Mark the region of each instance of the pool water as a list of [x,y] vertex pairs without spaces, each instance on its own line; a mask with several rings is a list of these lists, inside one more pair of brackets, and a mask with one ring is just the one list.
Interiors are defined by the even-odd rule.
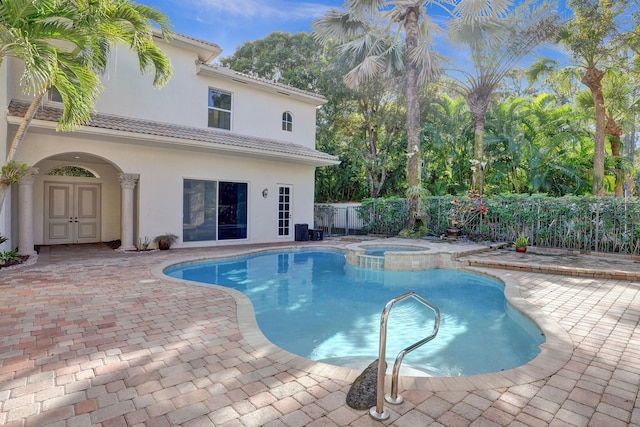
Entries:
[[[544,338],[539,328],[505,301],[503,284],[489,278],[452,270],[434,270],[406,272],[361,269],[347,265],[343,252],[322,250],[269,252],[231,259],[184,264],[166,268],[164,273],[172,277],[234,288],[248,296],[253,303],[257,321],[264,335],[274,344],[290,352],[309,359],[350,367],[362,362],[364,367],[378,357],[379,333],[381,312],[388,300],[413,290],[439,307],[441,315],[440,329],[436,338],[405,357],[403,366],[417,369],[422,375],[441,376],[469,375],[501,371],[523,365],[538,355]],[[409,299],[395,305],[388,318],[387,360],[391,366],[399,351],[430,334],[434,323],[434,313],[413,299]]]

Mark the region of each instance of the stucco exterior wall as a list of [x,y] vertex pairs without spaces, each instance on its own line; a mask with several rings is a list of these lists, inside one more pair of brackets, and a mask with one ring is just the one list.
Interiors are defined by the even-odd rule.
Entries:
[[[6,111],[10,100],[10,87],[8,79],[9,72],[8,74],[9,61],[4,60],[5,64],[0,67],[0,111]],[[4,207],[0,205],[0,235],[10,238],[12,234],[11,225],[11,220],[10,216],[7,212],[11,205],[10,202],[5,202]],[[6,158],[8,146],[7,137],[7,125],[6,120],[0,120],[0,158],[3,163]],[[10,240],[4,244],[0,244],[0,250],[10,250],[12,242]],[[7,194],[7,199],[10,199],[10,194]]]
[[[140,75],[137,57],[122,45],[113,50],[109,66],[101,79],[104,87],[96,103],[96,111],[103,113],[174,124],[203,128],[208,128],[208,88],[216,88],[232,94],[232,132],[253,136],[290,142],[314,148],[315,140],[315,105],[311,102],[304,102],[292,97],[256,89],[260,84],[251,85],[235,81],[228,76],[228,70],[221,71],[221,78],[210,71],[205,75],[197,74],[197,58],[195,54],[162,42],[161,46],[170,58],[173,69],[173,77],[163,88],[154,88],[152,75]],[[293,131],[282,131],[282,114],[285,110],[291,112],[294,118]],[[20,93],[19,79],[13,78],[11,89],[17,99],[30,100],[30,96]],[[22,64],[13,60],[11,67],[12,75],[19,77],[22,72]]]
[[[183,40],[181,45],[161,44],[173,63],[173,78],[161,89],[152,88],[152,75],[140,76],[138,60],[126,47],[115,48],[109,67],[102,77],[104,89],[96,103],[97,113],[203,129],[208,127],[208,89],[213,88],[232,93],[232,133],[237,134],[235,145],[216,141],[194,141],[180,135],[159,134],[155,136],[138,133],[140,122],[118,132],[107,126],[87,126],[75,132],[57,132],[50,116],[34,121],[28,131],[16,160],[39,169],[33,185],[33,237],[35,245],[47,244],[47,236],[45,196],[46,183],[96,183],[100,189],[100,241],[109,241],[133,234],[134,242],[172,232],[180,237],[175,246],[213,246],[231,244],[291,241],[295,239],[295,223],[313,225],[313,208],[315,167],[333,161],[319,158],[305,149],[289,149],[288,143],[315,149],[315,113],[323,98],[252,78],[198,62],[197,50]],[[183,242],[183,204],[185,179],[247,183],[247,238],[241,239]],[[11,99],[30,101],[30,97],[22,93],[19,80],[23,67],[20,62],[8,60],[0,68],[0,88],[7,88],[0,96],[0,108],[5,112]],[[278,231],[278,186],[290,186],[292,197],[289,235],[280,237]],[[16,185],[0,216],[0,225],[16,236],[8,245],[16,247],[19,217]],[[98,178],[86,178],[47,176],[49,170],[60,165],[77,165],[95,172]],[[6,155],[7,141],[17,129],[18,114],[0,122],[0,154]],[[119,178],[120,174],[140,175],[133,195],[133,213],[128,191],[123,191]],[[268,147],[264,152],[252,145],[242,146],[243,136],[263,138]],[[282,114],[285,110],[293,115],[293,132],[282,131]],[[273,146],[287,146],[286,150],[279,151]],[[46,99],[45,105],[57,104]],[[263,197],[265,188],[269,196]]]
[[[174,246],[213,246],[226,244],[274,242],[279,240],[290,241],[294,239],[293,223],[306,223],[313,227],[314,168],[299,164],[255,159],[134,144],[115,138],[109,140],[64,134],[47,135],[40,132],[29,133],[19,156],[20,161],[39,167],[40,172],[34,184],[34,226],[35,244],[42,244],[44,240],[44,181],[67,182],[88,181],[101,183],[102,189],[102,241],[116,240],[120,232],[120,188],[117,176],[120,172],[138,174],[140,178],[137,187],[138,237],[152,239],[156,236],[167,232],[180,235],[179,242]],[[248,239],[182,243],[183,205],[183,179],[196,179],[248,183]],[[80,158],[74,164],[81,165],[100,174],[100,179],[87,179],[45,176],[48,169],[66,163],[46,159],[59,153],[77,153]],[[293,189],[293,200],[290,235],[278,238],[277,231],[278,198],[277,193],[278,185],[291,185]],[[112,165],[87,163],[82,160],[86,152],[106,160]],[[268,198],[263,198],[262,192],[265,188],[269,190]]]

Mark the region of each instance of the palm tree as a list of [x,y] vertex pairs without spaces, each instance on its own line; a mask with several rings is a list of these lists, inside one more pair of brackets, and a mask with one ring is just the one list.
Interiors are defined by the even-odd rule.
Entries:
[[574,95],[580,89],[580,71],[577,67],[573,66],[560,67],[559,61],[543,57],[532,63],[526,73],[526,77],[529,83],[539,82],[542,86],[542,91],[553,94],[560,105],[570,104],[573,100]]
[[575,60],[584,70],[582,77],[582,82],[592,93],[595,116],[595,147],[594,151],[592,191],[594,195],[604,195],[604,172],[606,116],[605,101],[603,90],[603,79],[606,73],[602,68],[608,66],[612,57],[619,47],[616,41],[624,43],[623,38],[618,39],[618,31],[616,20],[623,12],[627,2],[623,0],[608,0],[604,1],[590,0],[568,0],[567,5],[573,10],[574,19],[570,21],[560,35],[560,39],[569,49]]
[[[421,182],[420,118],[419,87],[438,75],[435,55],[430,49],[433,35],[438,27],[428,13],[428,6],[440,6],[454,17],[479,25],[489,17],[503,16],[510,4],[510,0],[463,0],[456,2],[445,0],[346,0],[344,4],[346,11],[330,10],[325,16],[313,22],[314,37],[324,45],[334,41],[339,48],[353,57],[356,65],[345,77],[345,83],[353,88],[377,75],[390,75],[396,70],[404,70],[406,80],[407,184],[412,194],[420,194]],[[414,227],[420,201],[414,197],[409,199],[409,229]]]
[[465,97],[474,121],[474,156],[472,160],[473,177],[472,188],[483,194],[485,168],[487,161],[484,154],[484,132],[487,110],[494,94],[510,71],[516,66],[518,62],[541,44],[554,38],[560,27],[560,18],[549,3],[544,3],[538,7],[532,6],[530,2],[525,2],[498,25],[485,25],[484,31],[476,25],[460,20],[453,22],[450,32],[451,39],[469,47],[474,67],[473,72],[466,71],[463,67],[453,70],[445,84],[450,84],[453,90]]
[[24,62],[24,72],[21,79],[23,92],[35,96],[12,141],[0,181],[0,211],[4,201],[8,185],[17,179],[15,160],[26,132],[43,98],[51,88],[55,88],[61,95],[65,107],[58,125],[58,130],[72,130],[88,122],[101,87],[99,75],[106,68],[111,46],[121,44],[129,46],[138,56],[141,73],[154,72],[153,85],[163,86],[171,76],[171,66],[168,58],[153,41],[152,23],[157,23],[164,37],[169,35],[167,18],[156,10],[147,6],[131,3],[127,0],[37,0],[3,0],[0,4],[0,66],[6,56],[13,57]]
[[[637,78],[628,70],[610,69],[602,81],[603,96],[608,100],[605,111],[605,141],[608,140],[611,152],[615,182],[614,187],[614,193],[616,197],[624,196],[623,186],[630,168],[630,160],[622,155],[621,147],[623,139],[624,128],[630,129],[634,123],[636,113],[638,109]],[[577,105],[585,111],[589,111],[591,117],[593,117],[594,107],[594,100],[591,92],[581,91],[576,98]]]

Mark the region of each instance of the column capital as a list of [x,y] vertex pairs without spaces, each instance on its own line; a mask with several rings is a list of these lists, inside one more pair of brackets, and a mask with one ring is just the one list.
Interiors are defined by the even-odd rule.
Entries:
[[121,188],[126,189],[134,189],[139,179],[140,175],[138,174],[132,174],[122,173],[118,175],[118,176],[121,186]]
[[25,174],[18,180],[18,184],[21,185],[33,185],[34,183],[35,178],[38,174],[39,173],[39,169],[35,167],[28,167],[26,170]]

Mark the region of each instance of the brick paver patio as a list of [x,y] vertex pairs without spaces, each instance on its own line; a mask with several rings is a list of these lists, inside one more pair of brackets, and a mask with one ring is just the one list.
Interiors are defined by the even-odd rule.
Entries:
[[[559,350],[558,364],[548,357],[544,363],[532,363],[520,371],[479,378],[402,380],[400,391],[406,401],[398,406],[386,405],[392,416],[385,422],[374,421],[367,412],[354,410],[345,405],[345,395],[358,372],[308,361],[275,349],[256,330],[245,301],[217,288],[183,283],[161,276],[159,266],[183,258],[197,258],[233,252],[238,248],[173,250],[148,253],[117,253],[103,245],[59,246],[42,253],[36,265],[0,273],[0,424],[7,426],[211,426],[449,426],[640,426],[640,329],[640,281],[586,277],[496,269],[482,270],[516,284],[514,293],[558,327],[574,346]],[[479,257],[504,261],[510,255],[498,252]],[[624,263],[629,271],[640,271],[632,259]],[[555,263],[553,256],[540,262]]]

